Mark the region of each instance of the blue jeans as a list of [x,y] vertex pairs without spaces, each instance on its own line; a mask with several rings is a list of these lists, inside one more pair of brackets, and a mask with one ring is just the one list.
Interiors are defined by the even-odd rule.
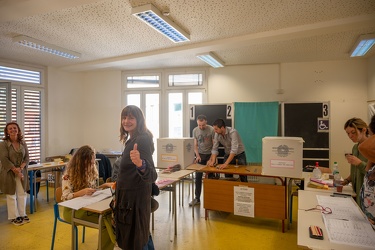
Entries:
[[[247,165],[247,163],[245,151],[235,156],[229,164],[236,164],[236,159],[238,165]],[[245,175],[240,175],[240,178],[241,182],[247,182],[247,176]],[[226,154],[224,157],[224,162],[228,159],[229,155]],[[233,174],[225,174],[225,177],[233,177]]]
[[[198,200],[200,200],[201,193],[202,187],[202,182],[203,172],[195,172],[195,198]],[[200,154],[201,162],[198,162],[198,164],[202,165],[206,165],[208,160],[210,159],[211,155],[212,154]],[[214,174],[209,174],[209,176],[212,175]]]
[[155,249],[154,246],[151,234],[150,234],[148,243],[141,249],[144,250],[153,250]]

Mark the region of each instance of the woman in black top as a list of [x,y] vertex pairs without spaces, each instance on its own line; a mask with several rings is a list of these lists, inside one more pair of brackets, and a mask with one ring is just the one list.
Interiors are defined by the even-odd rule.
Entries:
[[151,194],[151,189],[152,183],[156,181],[157,175],[152,157],[154,150],[153,137],[151,132],[147,129],[143,113],[137,106],[129,105],[122,110],[121,116],[120,139],[125,144],[116,185],[116,205],[114,212],[116,227],[116,238],[118,246],[124,250],[130,250],[153,249],[152,239],[150,233]]

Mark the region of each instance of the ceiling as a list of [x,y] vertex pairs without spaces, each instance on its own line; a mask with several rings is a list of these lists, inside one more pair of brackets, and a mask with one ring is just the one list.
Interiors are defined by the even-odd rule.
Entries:
[[[105,69],[128,70],[182,67],[199,67],[208,65],[196,58],[196,54],[211,51],[215,52],[227,65],[243,65],[334,60],[357,60],[349,57],[349,52],[355,42],[361,34],[375,33],[375,0],[213,0],[97,0],[0,0],[0,58],[8,60],[39,65],[56,67],[69,71],[85,71]],[[170,10],[169,18],[190,34],[190,42],[174,43],[131,15],[132,7],[140,6],[151,3],[160,10]],[[21,34],[83,54],[81,58],[70,60],[18,45],[12,42],[13,37]],[[365,59],[375,55],[375,48],[371,48]]]

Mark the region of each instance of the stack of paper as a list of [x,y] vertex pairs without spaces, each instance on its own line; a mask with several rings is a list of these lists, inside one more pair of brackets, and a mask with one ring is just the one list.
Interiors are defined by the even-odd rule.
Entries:
[[77,210],[83,207],[87,206],[105,199],[112,196],[112,194],[110,188],[106,188],[108,189],[100,190],[96,191],[93,195],[89,196],[87,195],[69,200],[59,203],[59,205]]

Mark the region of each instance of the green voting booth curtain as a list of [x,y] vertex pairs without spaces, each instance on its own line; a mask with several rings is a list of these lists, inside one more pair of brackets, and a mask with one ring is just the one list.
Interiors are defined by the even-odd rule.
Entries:
[[262,163],[262,138],[266,136],[278,136],[279,110],[279,102],[256,102],[252,103],[236,102],[234,104],[234,128],[238,131],[245,146],[246,156],[248,163]]

